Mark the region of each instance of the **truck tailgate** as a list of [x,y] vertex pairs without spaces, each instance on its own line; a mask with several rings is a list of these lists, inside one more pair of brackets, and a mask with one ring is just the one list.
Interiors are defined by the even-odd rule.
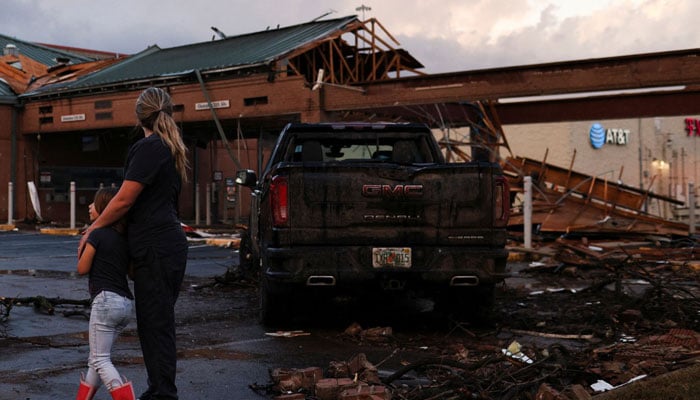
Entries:
[[308,244],[343,245],[406,246],[417,245],[502,246],[505,239],[503,230],[493,231],[493,181],[497,168],[489,164],[462,164],[419,166],[401,166],[386,164],[359,164],[311,166],[290,166],[281,168],[278,173],[287,175],[289,184],[289,230],[280,233],[281,242],[291,246]]

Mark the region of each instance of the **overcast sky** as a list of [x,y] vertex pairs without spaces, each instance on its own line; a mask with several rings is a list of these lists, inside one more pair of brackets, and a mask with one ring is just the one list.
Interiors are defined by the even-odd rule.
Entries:
[[700,48],[700,35],[697,26],[700,15],[700,1],[692,0],[352,0],[252,0],[172,0],[168,1],[136,0],[3,0],[0,15],[0,33],[24,40],[123,53],[136,53],[154,44],[164,48],[213,40],[213,25],[227,35],[232,36],[264,30],[268,27],[302,24],[329,12],[328,19],[357,14],[362,20],[363,12],[355,10],[363,4],[372,9],[364,11],[364,18],[374,17],[397,39],[400,45],[426,66],[425,73],[436,73],[676,50]]

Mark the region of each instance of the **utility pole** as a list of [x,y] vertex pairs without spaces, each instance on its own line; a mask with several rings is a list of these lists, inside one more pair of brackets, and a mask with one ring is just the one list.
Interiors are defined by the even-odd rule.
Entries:
[[367,6],[366,7],[363,3],[362,5],[356,8],[356,11],[361,11],[362,13],[362,20],[364,23],[365,19],[365,11],[371,11],[371,7]]

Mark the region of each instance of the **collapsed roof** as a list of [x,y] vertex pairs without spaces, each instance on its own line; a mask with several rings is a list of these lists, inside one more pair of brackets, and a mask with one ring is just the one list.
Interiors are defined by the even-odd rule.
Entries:
[[120,60],[72,80],[41,85],[21,95],[25,97],[57,96],[111,90],[143,84],[190,82],[195,80],[195,72],[215,77],[226,77],[256,73],[267,73],[271,81],[281,74],[303,75],[309,83],[315,79],[320,68],[325,70],[325,80],[330,83],[346,84],[385,79],[403,74],[422,74],[417,70],[424,67],[407,52],[395,47],[399,44],[374,18],[361,23],[355,15],[342,18],[311,22],[287,27],[272,29],[199,43],[163,49],[154,45],[137,54]]

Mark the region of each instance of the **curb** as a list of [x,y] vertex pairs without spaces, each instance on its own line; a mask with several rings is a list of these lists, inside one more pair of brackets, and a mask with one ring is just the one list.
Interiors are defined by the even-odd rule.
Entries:
[[41,230],[40,228],[40,233],[44,234],[55,235],[61,235],[74,236],[79,235],[80,231],[79,229],[75,228],[42,228]]
[[238,238],[233,239],[215,238],[209,238],[204,241],[207,245],[223,247],[228,248],[238,248],[240,243],[240,239]]

